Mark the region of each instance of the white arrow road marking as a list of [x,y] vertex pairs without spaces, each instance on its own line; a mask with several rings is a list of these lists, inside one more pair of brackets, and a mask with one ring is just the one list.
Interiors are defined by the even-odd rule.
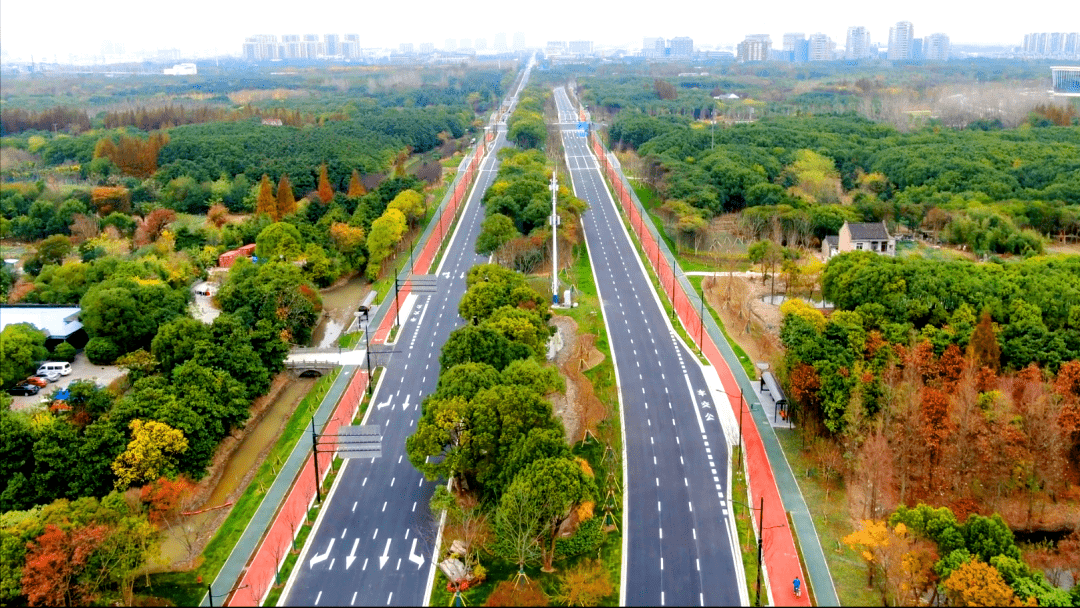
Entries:
[[387,406],[390,405],[390,400],[387,400],[387,401],[380,403],[377,405],[377,409],[382,409]]
[[360,539],[356,538],[352,547],[351,552],[346,558],[346,569],[348,570],[356,559],[355,555],[359,540]]
[[411,396],[412,395],[407,395],[402,407],[403,407],[403,411],[407,409],[409,406],[409,400]]
[[388,538],[383,554],[384,555],[379,556],[379,566],[381,570],[389,558],[388,554],[392,539]]
[[423,556],[415,554],[415,549],[417,540],[418,539],[414,537],[410,551],[409,557],[409,561],[413,562],[418,564],[418,569],[422,567],[425,560]]
[[312,557],[309,563],[309,569],[313,567],[317,563],[324,561],[329,558],[329,554],[332,549],[335,539],[331,538],[328,546],[325,552],[321,554]]

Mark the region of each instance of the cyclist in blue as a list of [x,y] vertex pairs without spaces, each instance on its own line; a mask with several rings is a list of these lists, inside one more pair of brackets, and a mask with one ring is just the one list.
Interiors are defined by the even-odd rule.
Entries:
[[793,580],[794,592],[795,597],[800,597],[801,587],[801,582],[797,575]]

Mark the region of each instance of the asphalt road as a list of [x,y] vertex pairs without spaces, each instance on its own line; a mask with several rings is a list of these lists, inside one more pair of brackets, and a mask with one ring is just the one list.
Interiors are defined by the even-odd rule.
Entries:
[[386,368],[373,399],[366,424],[382,427],[382,458],[346,461],[290,580],[281,604],[303,606],[424,605],[429,577],[432,573],[431,557],[437,525],[427,506],[436,484],[426,480],[405,458],[405,440],[414,431],[423,397],[436,390],[441,349],[451,331],[464,323],[458,315],[458,305],[465,290],[465,275],[471,267],[488,259],[473,252],[483,217],[481,197],[494,180],[497,169],[496,151],[506,144],[505,124],[498,124],[496,136],[480,168],[476,184],[437,272],[434,289],[417,288],[411,307],[403,310],[397,343],[379,349],[393,351],[381,356]]
[[672,329],[617,212],[585,137],[577,131],[578,116],[563,88],[556,90],[564,148],[575,194],[590,204],[583,218],[586,241],[602,304],[622,401],[625,442],[623,605],[738,605],[741,601],[735,554],[737,546],[729,512],[727,447],[716,409],[726,396],[709,387],[698,362]]

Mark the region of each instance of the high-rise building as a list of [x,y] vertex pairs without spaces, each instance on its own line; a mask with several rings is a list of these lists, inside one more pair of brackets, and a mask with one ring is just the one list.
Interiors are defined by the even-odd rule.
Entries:
[[498,53],[503,53],[508,50],[507,45],[507,40],[505,32],[495,33],[494,42],[494,50]]
[[399,43],[399,53],[405,55],[410,55],[414,53],[414,43]]
[[790,32],[783,35],[782,49],[777,54],[781,60],[797,62],[806,62],[808,59],[808,42],[805,37],[805,33],[795,32]]
[[471,38],[461,38],[458,43],[458,50],[469,50],[473,49],[473,44]]
[[352,33],[354,34],[345,34],[342,44],[342,55],[348,59],[357,59],[362,57],[362,50],[360,44],[360,38],[359,34]]
[[850,60],[856,60],[869,58],[872,54],[869,30],[863,26],[853,26],[848,28],[846,42],[844,58]]
[[278,52],[277,35],[256,35],[245,38],[243,46],[243,59],[251,61],[267,61],[279,58]]
[[291,60],[302,59],[303,47],[301,43],[301,38],[299,35],[291,34],[281,36],[281,43],[279,46],[281,50],[280,55],[281,58]]
[[771,47],[771,37],[767,34],[759,34],[755,35],[749,35],[737,46],[737,60],[740,62],[763,61],[768,60]]
[[670,44],[670,56],[687,58],[693,55],[694,48],[692,38],[688,37],[676,37],[671,39]]
[[430,54],[434,53],[435,48],[434,43],[430,42],[419,43],[419,47],[418,49],[420,54]]
[[808,61],[830,61],[834,59],[834,54],[835,44],[830,37],[822,33],[815,33],[808,38]]
[[931,61],[945,61],[949,59],[950,45],[950,41],[948,36],[943,33],[934,33],[925,38],[923,44],[923,54],[925,59]]
[[513,35],[513,48],[512,46],[514,52],[523,51],[525,48],[525,38],[524,33],[520,32],[515,32]]
[[588,41],[578,40],[578,41],[569,41],[569,53],[577,55],[588,55],[593,53],[593,41]]
[[449,52],[454,52],[457,48],[457,40],[454,38],[446,38],[444,42],[444,51]]
[[487,42],[486,38],[480,38],[476,38],[474,44],[474,48],[478,51],[487,51]]
[[667,48],[667,44],[665,39],[661,37],[644,37],[643,40],[642,53],[645,58],[661,58],[666,54]]
[[908,21],[899,21],[894,27],[890,28],[889,43],[887,58],[892,61],[902,61],[914,59],[913,47],[914,37],[914,29],[912,23]]
[[323,50],[317,34],[305,34],[303,37],[302,44],[304,48],[303,53],[303,57],[307,59],[314,59],[323,54]]
[[548,41],[545,48],[545,54],[549,56],[556,56],[565,54],[567,51],[567,43],[564,41]]
[[341,39],[339,34],[324,34],[324,51],[327,56],[335,56],[342,55],[340,44]]
[[1064,58],[1074,59],[1080,57],[1080,33],[1052,32],[1044,32],[1042,33],[1033,33],[1025,35],[1022,50],[1023,54],[1030,56]]

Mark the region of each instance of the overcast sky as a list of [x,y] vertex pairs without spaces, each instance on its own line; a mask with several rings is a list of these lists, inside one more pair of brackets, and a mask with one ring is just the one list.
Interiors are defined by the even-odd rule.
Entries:
[[[127,52],[175,48],[187,53],[212,50],[239,55],[243,37],[259,33],[358,33],[369,47],[395,47],[402,42],[432,42],[440,49],[446,38],[486,38],[490,49],[496,32],[524,32],[528,46],[540,46],[548,40],[592,40],[599,44],[640,44],[644,36],[691,36],[697,46],[734,45],[747,34],[768,33],[778,47],[784,32],[826,33],[843,48],[847,26],[868,26],[873,43],[887,44],[889,26],[902,19],[913,22],[916,38],[939,31],[949,35],[953,43],[1021,44],[1025,33],[1040,31],[1080,31],[1080,17],[1063,22],[1060,11],[1032,10],[1013,4],[1008,11],[997,10],[998,3],[973,4],[938,0],[912,0],[888,3],[865,0],[730,2],[584,2],[576,0],[454,2],[443,0],[415,0],[411,2],[310,0],[303,2],[271,0],[255,3],[209,0],[151,4],[145,0],[51,0],[3,0],[0,4],[0,47],[7,58],[28,57],[66,60],[68,54],[100,54],[104,40],[124,43]],[[1079,15],[1072,0],[1050,0],[1061,7]]]

